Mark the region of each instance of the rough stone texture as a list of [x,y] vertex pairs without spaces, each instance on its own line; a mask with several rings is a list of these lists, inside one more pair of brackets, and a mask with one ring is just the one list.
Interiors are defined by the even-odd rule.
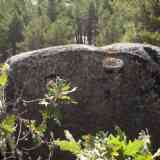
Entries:
[[11,57],[11,52],[10,54],[8,50],[8,52],[6,51],[1,51],[0,49],[0,64],[4,63],[5,62],[7,58]]
[[[112,130],[115,125],[119,126],[123,129],[132,137],[134,136],[142,129],[148,128],[149,132],[152,136],[153,141],[160,144],[159,136],[160,134],[160,83],[160,48],[155,46],[140,44],[119,43],[99,48],[90,46],[80,45],[73,45],[53,47],[21,54],[10,58],[6,61],[10,66],[10,72],[9,70],[10,79],[7,91],[8,101],[14,102],[19,94],[25,99],[32,99],[42,97],[46,91],[46,87],[45,87],[47,80],[58,76],[71,82],[72,86],[77,86],[78,90],[72,96],[80,103],[77,105],[66,105],[62,107],[64,118],[62,123],[64,128],[69,129],[74,135],[79,137],[81,135],[88,132],[92,133],[100,129],[107,130]],[[124,66],[118,70],[111,69],[109,70],[103,66],[103,60],[110,57],[118,58],[123,61]],[[33,118],[38,119],[39,116],[36,104],[29,107],[28,114]],[[18,106],[11,106],[15,108]]]

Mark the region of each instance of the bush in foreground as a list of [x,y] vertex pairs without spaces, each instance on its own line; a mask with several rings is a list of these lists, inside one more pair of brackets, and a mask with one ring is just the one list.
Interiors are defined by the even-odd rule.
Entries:
[[96,136],[89,135],[83,136],[82,140],[76,141],[71,134],[67,131],[65,132],[66,134],[66,138],[69,140],[57,140],[55,143],[59,146],[61,150],[65,151],[69,151],[77,157],[77,160],[155,160],[159,158],[160,158],[160,150],[157,150],[157,152],[153,154],[151,151],[151,146],[150,137],[148,133],[144,131],[140,132],[138,138],[133,140],[129,140],[126,136],[124,132],[122,132],[117,126],[116,130],[116,134],[109,134],[104,132],[100,132],[95,135]]

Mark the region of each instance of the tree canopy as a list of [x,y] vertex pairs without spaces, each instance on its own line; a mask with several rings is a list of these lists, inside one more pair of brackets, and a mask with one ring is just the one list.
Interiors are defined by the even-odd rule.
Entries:
[[13,0],[12,1],[6,0],[0,0],[0,52],[5,53],[9,53],[12,55],[16,54],[22,51],[37,49],[50,46],[72,43],[80,43],[100,46],[116,42],[133,42],[150,43],[156,45],[160,44],[160,0],[85,0]]

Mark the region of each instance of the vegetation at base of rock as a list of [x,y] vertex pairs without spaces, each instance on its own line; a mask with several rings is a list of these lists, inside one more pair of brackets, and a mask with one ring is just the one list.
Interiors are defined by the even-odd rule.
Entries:
[[77,160],[153,160],[160,157],[159,149],[155,154],[152,154],[151,149],[151,145],[150,138],[149,134],[143,131],[141,132],[140,133],[138,138],[133,140],[129,140],[126,136],[124,132],[122,132],[120,128],[116,127],[116,132],[115,134],[111,134],[104,132],[100,132],[95,135],[95,136],[91,135],[87,135],[82,138],[81,140],[77,141],[76,141],[72,138],[73,139],[63,140],[57,140],[56,143],[62,150],[71,152],[77,156]]
[[[43,97],[45,98],[30,100],[22,100],[23,103],[31,103],[36,102],[43,107],[40,107],[40,111],[42,116],[42,119],[40,123],[34,120],[28,119],[23,117],[23,113],[19,113],[15,112],[9,114],[8,115],[6,111],[7,105],[4,100],[4,88],[7,83],[8,75],[8,70],[9,68],[7,64],[3,64],[1,70],[0,78],[1,104],[1,115],[5,113],[5,117],[0,121],[0,152],[4,160],[5,159],[10,159],[10,157],[13,159],[20,159],[27,156],[30,158],[29,151],[35,150],[41,146],[45,144],[49,150],[49,154],[48,159],[50,160],[53,156],[53,150],[55,146],[54,131],[48,129],[49,120],[52,124],[56,124],[61,125],[61,113],[59,108],[59,104],[66,103],[77,103],[68,95],[76,90],[76,88],[72,88],[71,85],[61,78],[57,77],[55,81],[52,80],[48,82],[47,87],[48,93]],[[29,141],[30,139],[32,142],[32,146],[25,148],[21,147],[21,143]]]

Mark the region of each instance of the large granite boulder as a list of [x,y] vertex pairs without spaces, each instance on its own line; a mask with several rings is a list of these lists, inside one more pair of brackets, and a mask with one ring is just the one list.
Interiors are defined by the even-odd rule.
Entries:
[[[120,43],[99,48],[91,46],[79,45],[58,46],[24,53],[14,56],[7,60],[7,62],[10,66],[9,74],[10,78],[7,90],[7,98],[9,105],[10,103],[8,110],[19,108],[23,111],[25,106],[22,105],[19,107],[15,105],[18,97],[28,100],[43,97],[46,91],[46,82],[50,79],[54,79],[58,76],[72,83],[72,86],[77,86],[78,90],[73,95],[74,99],[79,102],[78,105],[66,105],[62,106],[63,120],[62,127],[70,130],[74,135],[78,137],[86,133],[92,133],[98,130],[112,130],[116,124],[126,131],[129,136],[133,137],[142,129],[147,128],[152,136],[153,141],[160,144],[159,136],[160,132],[159,125],[160,127],[160,48],[158,47],[144,44],[138,44]],[[39,118],[38,106],[34,104],[27,106],[28,110],[27,115],[38,120]]]

